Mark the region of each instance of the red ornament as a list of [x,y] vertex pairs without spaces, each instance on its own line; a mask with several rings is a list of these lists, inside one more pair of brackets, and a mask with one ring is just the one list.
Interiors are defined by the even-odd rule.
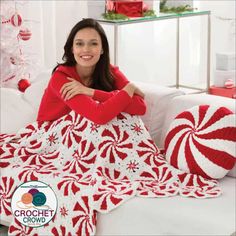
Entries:
[[18,89],[22,92],[23,92],[31,85],[30,82],[26,79],[21,79],[18,83]]
[[22,23],[22,18],[19,14],[15,13],[11,18],[11,24],[16,27],[19,27]]
[[22,29],[20,30],[18,35],[20,39],[24,40],[25,41],[30,39],[31,37],[31,31],[29,29],[25,28],[26,29]]

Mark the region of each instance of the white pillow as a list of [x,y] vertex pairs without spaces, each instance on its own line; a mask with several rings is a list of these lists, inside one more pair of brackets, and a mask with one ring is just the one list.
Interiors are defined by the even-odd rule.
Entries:
[[50,71],[46,71],[42,73],[39,74],[36,78],[34,83],[29,87],[27,89],[24,94],[24,98],[27,102],[31,104],[34,109],[35,112],[37,113],[44,91],[47,86],[49,80],[51,76],[51,69]]
[[30,104],[26,102],[23,98],[23,94],[17,90],[10,88],[1,88],[1,102],[1,114],[0,133],[4,133],[13,134],[17,132],[20,129],[24,127],[28,124],[34,121],[35,121],[36,117],[35,113],[32,108]]

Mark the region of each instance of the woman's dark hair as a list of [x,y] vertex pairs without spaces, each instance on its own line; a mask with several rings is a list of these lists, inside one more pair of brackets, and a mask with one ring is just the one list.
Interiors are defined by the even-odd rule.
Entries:
[[59,64],[54,68],[52,74],[56,69],[57,67],[61,65],[70,66],[75,66],[76,62],[74,56],[72,52],[73,42],[76,33],[82,29],[87,28],[91,28],[97,31],[99,34],[101,38],[102,44],[103,54],[101,54],[100,58],[96,65],[95,69],[92,76],[93,80],[91,86],[92,88],[106,91],[110,91],[114,90],[114,79],[110,70],[109,44],[105,33],[103,29],[99,23],[96,20],[89,18],[82,20],[75,25],[72,29],[70,33],[64,46],[64,54],[62,58],[64,62],[64,63]]

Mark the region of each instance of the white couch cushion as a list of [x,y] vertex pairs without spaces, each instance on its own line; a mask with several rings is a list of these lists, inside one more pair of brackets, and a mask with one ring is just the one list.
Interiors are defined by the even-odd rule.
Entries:
[[154,235],[186,235],[212,236],[215,235],[231,235],[235,230],[235,206],[236,202],[234,193],[235,189],[235,178],[226,177],[219,181],[223,191],[222,196],[212,199],[200,199],[186,198],[179,196],[164,198],[141,198],[137,197],[133,198],[126,203],[107,214],[98,214],[97,230],[96,235],[131,235]]
[[34,121],[35,121],[36,117],[35,111],[33,109],[31,105],[24,100],[22,99],[23,95],[22,93],[17,90],[13,89],[5,88],[1,88],[1,95],[0,93],[1,99],[1,118],[0,129],[0,133],[7,133],[12,134],[16,133],[19,129]]
[[135,82],[135,83],[145,94],[145,99],[147,106],[147,111],[145,115],[141,117],[143,121],[148,129],[151,136],[159,148],[160,144],[162,130],[164,123],[165,115],[170,102],[173,97],[179,96],[184,94],[184,92],[176,89],[157,85],[155,84],[139,82]]

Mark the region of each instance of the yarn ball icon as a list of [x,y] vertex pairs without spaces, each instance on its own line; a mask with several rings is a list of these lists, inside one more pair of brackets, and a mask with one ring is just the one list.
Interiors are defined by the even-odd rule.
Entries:
[[30,189],[28,192],[23,194],[21,198],[22,203],[27,204],[31,204],[31,203],[35,206],[41,206],[45,204],[47,199],[46,198],[45,194],[41,192],[40,192],[36,189]]
[[33,199],[33,198],[32,194],[28,193],[24,193],[21,198],[22,203],[27,204],[28,204],[32,203]]
[[41,206],[45,204],[46,202],[46,197],[44,193],[40,192],[36,193],[33,197],[33,201],[32,203],[36,206]]
[[33,196],[40,191],[36,189],[31,189],[27,192],[29,193],[33,195]]

